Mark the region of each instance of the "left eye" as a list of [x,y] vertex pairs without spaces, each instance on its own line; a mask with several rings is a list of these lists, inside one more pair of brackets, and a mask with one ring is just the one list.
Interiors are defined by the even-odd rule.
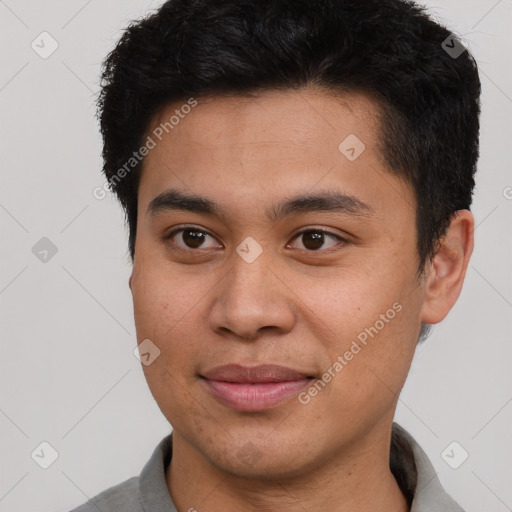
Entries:
[[327,237],[331,239],[337,241],[326,249],[334,247],[340,243],[340,241],[343,245],[346,241],[341,237],[330,232],[318,229],[309,229],[301,232],[296,235],[294,239],[302,239],[302,250],[315,251],[320,250],[325,243]]

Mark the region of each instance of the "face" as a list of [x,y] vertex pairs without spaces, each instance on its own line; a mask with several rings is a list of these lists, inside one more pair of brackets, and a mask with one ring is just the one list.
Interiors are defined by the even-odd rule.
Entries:
[[[348,452],[391,424],[398,394],[407,376],[419,333],[425,289],[417,277],[417,264],[414,193],[405,182],[390,173],[379,151],[378,105],[360,94],[331,95],[315,88],[296,91],[262,93],[253,98],[231,97],[203,99],[190,109],[174,104],[159,113],[147,134],[156,142],[145,159],[138,197],[138,218],[135,258],[131,282],[138,342],[148,339],[161,353],[152,363],[143,366],[149,387],[176,436],[215,467],[242,476],[290,476],[322,466],[334,455]],[[179,110],[179,120],[164,137],[157,128]]]

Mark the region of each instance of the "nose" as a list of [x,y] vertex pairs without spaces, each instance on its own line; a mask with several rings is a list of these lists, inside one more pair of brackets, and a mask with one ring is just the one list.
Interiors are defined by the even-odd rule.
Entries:
[[254,262],[248,263],[236,253],[233,254],[233,265],[231,270],[219,284],[216,288],[217,293],[209,317],[209,325],[212,330],[222,335],[230,334],[239,338],[252,341],[261,336],[263,332],[268,333],[273,330],[277,334],[284,334],[291,331],[295,322],[296,312],[293,302],[293,293],[285,284],[286,280],[276,265],[272,265],[270,256],[265,255],[265,250]]

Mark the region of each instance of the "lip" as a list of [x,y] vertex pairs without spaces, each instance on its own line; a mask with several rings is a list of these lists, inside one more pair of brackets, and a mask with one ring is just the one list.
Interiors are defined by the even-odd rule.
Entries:
[[206,388],[223,404],[233,409],[243,411],[260,411],[273,408],[290,398],[296,395],[311,382],[312,377],[304,372],[287,367],[276,365],[262,365],[249,367],[235,364],[229,364],[214,368],[205,372],[201,376]]

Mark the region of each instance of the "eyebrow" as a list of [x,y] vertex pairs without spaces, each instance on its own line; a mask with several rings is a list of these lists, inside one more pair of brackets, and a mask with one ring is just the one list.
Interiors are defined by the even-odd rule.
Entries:
[[[372,217],[375,213],[373,208],[353,195],[336,192],[320,192],[316,193],[299,195],[288,199],[265,210],[267,219],[273,222],[278,222],[286,217],[313,212],[336,212],[359,217]],[[228,213],[222,206],[207,198],[181,192],[175,189],[170,189],[156,196],[148,205],[147,212],[150,216],[154,216],[171,211],[186,211],[216,217],[224,221],[229,217]]]

